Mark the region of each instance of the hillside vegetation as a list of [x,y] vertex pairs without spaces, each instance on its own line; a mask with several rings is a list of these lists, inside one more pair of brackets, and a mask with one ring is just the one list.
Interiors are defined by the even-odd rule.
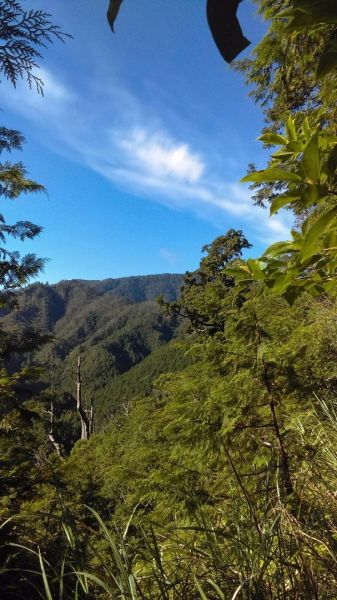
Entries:
[[[94,400],[97,425],[104,420],[104,414],[112,412],[118,403],[119,375],[125,373],[149,356],[155,349],[168,343],[178,333],[178,321],[164,316],[155,300],[157,296],[164,295],[167,299],[176,300],[182,283],[182,275],[162,275],[134,277],[99,281],[66,281],[53,285],[37,284],[30,286],[20,293],[18,310],[8,312],[3,319],[4,329],[12,333],[17,330],[33,330],[50,336],[50,342],[45,344],[41,349],[30,354],[11,356],[10,368],[14,371],[24,364],[41,365],[44,369],[42,379],[44,387],[52,384],[61,404],[65,397],[75,393],[75,367],[78,355],[82,356],[82,369],[83,389],[87,399]],[[135,384],[136,376],[132,375],[133,383],[132,394],[144,391],[143,383],[139,382],[139,390]],[[157,360],[152,358],[152,364],[161,361],[165,371],[165,360],[157,352]],[[160,367],[153,366],[154,372],[162,372]],[[149,385],[150,371],[146,377]]]
[[[242,231],[231,229],[203,247],[199,267],[183,276],[167,275],[99,281],[65,281],[55,285],[27,285],[44,265],[35,255],[22,256],[6,249],[7,238],[34,239],[42,228],[24,220],[9,226],[2,214],[0,221],[0,307],[3,315],[0,331],[0,480],[0,595],[6,598],[65,600],[336,600],[337,580],[337,151],[336,118],[337,61],[336,43],[337,7],[332,0],[256,0],[260,12],[271,25],[252,56],[235,65],[245,74],[255,101],[260,104],[267,121],[260,139],[272,154],[264,170],[250,165],[244,181],[250,183],[255,204],[275,212],[285,208],[295,219],[289,239],[271,244],[260,258],[244,258],[252,247]],[[23,165],[4,162],[0,170],[0,193],[7,199],[43,190],[41,185],[27,178]],[[24,139],[18,132],[1,128],[0,151],[20,149]],[[42,26],[57,34],[43,13]],[[35,24],[33,11],[23,35]],[[18,1],[10,5],[21,14]]]

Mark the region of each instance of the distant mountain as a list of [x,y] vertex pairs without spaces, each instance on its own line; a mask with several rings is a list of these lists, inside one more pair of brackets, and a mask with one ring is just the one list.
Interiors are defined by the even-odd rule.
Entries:
[[[131,376],[132,385],[116,382],[120,376],[141,363],[158,348],[163,347],[177,335],[178,322],[163,315],[155,300],[160,294],[172,301],[177,299],[183,280],[183,275],[164,274],[95,281],[78,280],[62,281],[53,285],[37,283],[26,288],[19,294],[19,309],[3,315],[4,326],[9,329],[21,329],[29,327],[41,332],[53,335],[53,341],[28,357],[27,362],[45,366],[45,383],[52,383],[58,397],[75,392],[74,372],[75,364],[79,353],[82,359],[83,390],[87,398],[93,398],[97,405],[97,414],[102,416],[118,405],[118,394],[125,399],[125,389],[134,395],[148,390],[149,384],[149,372],[163,372],[160,367],[161,359],[158,350],[153,362],[148,362],[149,370],[145,367]],[[12,365],[13,370],[19,366],[17,356]],[[173,365],[175,351],[170,350]],[[163,370],[168,369],[164,359]]]

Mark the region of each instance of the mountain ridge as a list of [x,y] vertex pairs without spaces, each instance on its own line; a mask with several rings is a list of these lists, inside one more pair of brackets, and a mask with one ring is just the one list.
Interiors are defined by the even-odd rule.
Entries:
[[[54,381],[54,386],[60,398],[74,393],[74,370],[77,358],[81,354],[82,360],[83,386],[88,396],[95,397],[98,414],[102,403],[105,412],[109,412],[109,389],[114,407],[118,404],[118,399],[113,391],[115,379],[128,372],[158,349],[165,346],[176,337],[179,327],[179,321],[165,316],[155,300],[157,296],[163,295],[169,300],[177,300],[184,276],[173,274],[159,274],[161,275],[137,276],[100,280],[63,280],[55,284],[35,283],[22,290],[18,296],[19,308],[3,316],[4,327],[9,330],[29,328],[52,336],[52,341],[25,358],[25,364],[48,365],[44,379],[46,385],[50,384],[50,376]],[[145,390],[147,376],[144,367],[139,378],[139,391]],[[154,372],[161,372],[159,353],[154,358],[156,364],[151,366]],[[13,372],[22,365],[19,355],[13,362]],[[137,393],[137,384],[125,387]],[[175,366],[174,352],[169,352]]]

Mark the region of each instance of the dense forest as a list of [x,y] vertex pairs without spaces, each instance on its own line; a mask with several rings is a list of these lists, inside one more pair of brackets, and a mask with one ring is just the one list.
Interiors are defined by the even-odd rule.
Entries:
[[[32,239],[41,232],[39,226],[23,220],[11,225],[0,215],[1,398],[0,413],[0,591],[1,598],[91,599],[242,600],[336,599],[337,584],[337,287],[337,147],[336,120],[337,92],[337,6],[332,0],[254,0],[269,29],[250,57],[233,64],[246,78],[252,98],[265,113],[265,128],[259,138],[271,156],[264,170],[250,164],[242,181],[250,183],[254,203],[273,213],[285,209],[295,218],[290,240],[271,244],[260,258],[248,258],[251,246],[243,231],[230,229],[202,248],[199,268],[184,275],[158,275],[98,281],[73,280],[51,285],[32,282],[44,263],[32,253],[22,257],[5,246],[9,238]],[[35,46],[64,36],[44,13],[27,15],[16,1],[0,2],[3,40],[13,37],[27,49],[21,70],[0,54],[1,72],[15,84],[17,76],[26,75],[30,85],[43,85],[31,77]],[[0,192],[5,200],[43,191],[42,186],[29,178],[22,164],[6,161],[0,166]],[[18,131],[0,128],[0,149],[4,154],[22,147],[24,139]]]

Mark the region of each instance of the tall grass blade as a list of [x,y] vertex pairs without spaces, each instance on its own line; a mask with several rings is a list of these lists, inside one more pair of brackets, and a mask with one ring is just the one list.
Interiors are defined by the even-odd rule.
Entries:
[[208,583],[215,589],[218,595],[220,600],[225,600],[225,597],[223,593],[217,584],[213,581],[209,579],[208,578]]
[[205,593],[201,586],[196,578],[197,577],[194,577],[195,583],[198,591],[202,600],[208,600],[208,598]]
[[40,550],[39,550],[38,554],[42,577],[45,590],[46,594],[47,600],[53,600],[52,594],[49,585],[48,580],[44,566],[44,560],[42,557]]

